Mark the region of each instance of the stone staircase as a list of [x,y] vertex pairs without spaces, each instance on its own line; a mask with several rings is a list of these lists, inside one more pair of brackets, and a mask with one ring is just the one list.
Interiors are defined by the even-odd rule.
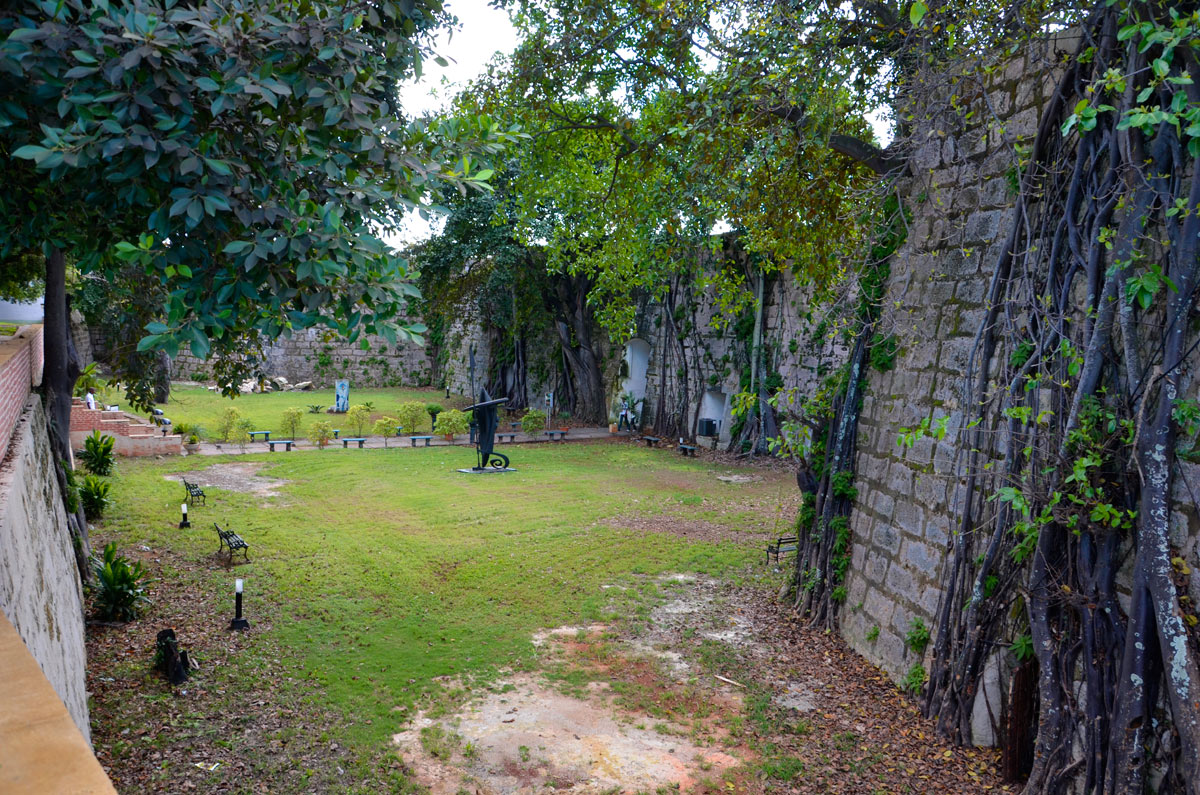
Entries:
[[70,443],[74,449],[82,449],[83,440],[95,430],[114,438],[114,450],[117,454],[131,457],[157,455],[182,455],[182,438],[177,434],[163,435],[160,429],[126,412],[88,409],[82,399],[76,398],[72,402]]

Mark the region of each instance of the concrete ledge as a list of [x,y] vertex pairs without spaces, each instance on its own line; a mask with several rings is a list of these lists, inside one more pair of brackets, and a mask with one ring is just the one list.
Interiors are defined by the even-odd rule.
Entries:
[[0,612],[0,670],[5,673],[0,679],[0,782],[0,793],[116,793],[115,789],[53,688],[7,618]]

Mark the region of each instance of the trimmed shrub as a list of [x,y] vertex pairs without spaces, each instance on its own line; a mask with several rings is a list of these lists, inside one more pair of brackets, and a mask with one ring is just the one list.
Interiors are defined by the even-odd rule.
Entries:
[[94,430],[84,441],[84,449],[80,452],[80,457],[87,469],[95,475],[106,476],[111,474],[115,463],[114,444],[114,438],[107,435],[101,435],[99,430]]

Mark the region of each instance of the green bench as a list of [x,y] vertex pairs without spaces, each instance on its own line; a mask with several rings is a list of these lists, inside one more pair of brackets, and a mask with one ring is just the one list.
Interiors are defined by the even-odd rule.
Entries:
[[411,447],[417,447],[417,440],[424,440],[425,444],[424,445],[425,447],[429,447],[433,436],[410,436]]
[[293,440],[268,440],[267,443],[271,452],[274,453],[276,444],[285,445],[285,451],[290,452],[295,441]]
[[348,444],[351,442],[357,442],[359,449],[363,449],[366,438],[345,437],[341,439],[344,449],[348,448]]
[[798,551],[798,536],[793,535],[780,537],[773,542],[768,543],[767,550],[767,563],[769,564],[773,555],[778,564],[781,554],[794,553]]

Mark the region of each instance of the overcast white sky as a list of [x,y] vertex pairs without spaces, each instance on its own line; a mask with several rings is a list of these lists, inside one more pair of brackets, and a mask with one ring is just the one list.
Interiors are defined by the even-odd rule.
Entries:
[[[445,7],[459,18],[459,29],[439,35],[435,51],[449,62],[445,68],[431,60],[425,61],[422,79],[401,91],[401,100],[404,108],[409,114],[419,115],[440,110],[472,79],[482,73],[487,63],[496,52],[510,53],[517,46],[517,34],[506,12],[489,7],[486,0],[448,0]],[[426,239],[440,230],[441,221],[428,222],[415,213],[409,215],[396,234],[383,236],[391,245],[399,247]]]

